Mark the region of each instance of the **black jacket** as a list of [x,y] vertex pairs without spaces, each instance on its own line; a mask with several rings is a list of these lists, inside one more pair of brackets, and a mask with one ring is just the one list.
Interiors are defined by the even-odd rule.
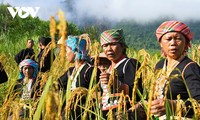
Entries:
[[[30,98],[37,98],[39,94],[40,96],[41,93],[40,89],[40,85],[39,81],[36,81],[36,79],[34,79],[31,86],[31,93]],[[23,86],[24,88],[23,82],[24,84],[23,79],[18,79],[16,85],[14,87],[14,93],[17,93],[19,96],[20,98],[23,92]]]
[[[52,64],[51,61],[51,52],[52,52],[54,51],[49,51],[46,56],[42,55],[44,54],[44,50],[41,50],[38,56],[38,59],[39,71],[44,72],[45,72],[49,70],[50,70],[51,64]],[[54,53],[53,52],[52,63],[54,61],[55,57]],[[42,67],[41,64],[41,63],[43,63]],[[45,58],[42,58],[43,57]]]
[[[78,79],[76,83],[76,87],[84,87],[88,89],[89,88],[90,80],[92,76],[92,73],[94,69],[94,66],[91,66],[88,62],[82,69],[79,74],[78,77]],[[68,79],[69,75],[71,75],[74,68],[75,67],[70,67],[72,68],[68,68],[70,69],[66,71],[59,79],[59,83],[62,89],[63,88],[65,91],[67,88]],[[98,83],[100,74],[100,70],[98,68],[96,79],[97,80],[96,83]]]
[[[167,92],[167,98],[169,99],[176,100],[178,95],[180,94],[180,98],[183,100],[187,100],[189,97],[189,95],[187,91],[186,86],[187,85],[188,88],[190,92],[191,96],[193,99],[200,100],[200,68],[198,64],[194,62],[193,61],[187,57],[185,57],[176,67],[171,73],[169,77],[170,77],[170,81],[169,88]],[[164,59],[160,61],[156,64],[155,70],[159,70],[163,68],[164,63],[165,59]],[[187,106],[191,105],[192,104],[188,101],[184,104]],[[191,110],[188,114],[188,118],[189,116],[190,118],[193,113]],[[183,80],[184,81],[186,82],[186,85],[184,84]],[[178,77],[172,77],[176,75]],[[188,64],[191,62],[193,62],[194,63]],[[187,64],[189,65],[186,67],[185,67]],[[185,69],[184,71],[182,70]],[[182,75],[183,73],[183,77]]]
[[27,49],[22,49],[19,53],[15,55],[15,60],[17,63],[18,64],[25,59],[31,59],[35,61],[35,54],[34,50],[30,48],[25,48]]

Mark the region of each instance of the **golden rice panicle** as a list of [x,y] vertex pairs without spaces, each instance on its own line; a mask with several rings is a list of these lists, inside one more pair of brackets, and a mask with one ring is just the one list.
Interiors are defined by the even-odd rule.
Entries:
[[[74,106],[76,102],[77,103],[79,101],[80,100],[75,98],[79,98],[83,95],[86,95],[88,91],[86,90],[88,89],[81,87],[79,87],[75,89],[69,94],[71,95],[67,96],[68,98],[66,104],[66,108],[65,109],[70,111],[71,110],[71,106]],[[77,105],[78,104],[76,104],[75,108]],[[75,100],[79,100],[77,101]]]
[[64,14],[64,12],[60,10],[59,9],[58,16],[60,21],[57,27],[57,28],[59,31],[59,36],[64,38],[64,40],[67,33],[66,29],[67,31],[67,25],[66,20]]
[[59,101],[58,98],[58,94],[55,93],[57,92],[49,91],[47,95],[46,105],[45,108],[45,113],[46,111],[45,115],[45,119],[50,120],[54,120],[57,116],[58,110],[57,112],[58,108]]
[[[50,42],[44,49],[44,51],[41,58],[41,62],[40,63],[39,62],[40,66],[44,66],[44,60],[47,55],[52,48],[51,45],[52,47],[52,42]],[[51,51],[51,56],[52,58],[53,56],[53,51]],[[53,61],[51,57],[51,65],[52,64],[52,60]]]
[[[138,76],[137,78],[138,74],[138,70],[136,73],[136,78],[134,82],[134,86],[132,92],[132,102],[131,100],[132,111],[134,111],[135,105],[136,94],[138,85],[138,78],[137,80]],[[139,76],[140,76],[140,75],[139,74]]]
[[200,105],[197,100],[193,99],[194,98],[189,98],[190,102],[192,103],[192,107],[194,111],[195,119],[198,120],[199,120],[200,116]]
[[142,83],[144,91],[143,90],[144,100],[145,98],[149,92],[148,92],[150,88],[151,83],[151,79],[154,79],[154,70],[153,66],[151,62],[151,58],[149,54],[143,49],[139,51],[137,55],[137,59],[140,61],[142,61],[141,64],[141,65],[137,72],[136,73],[136,78],[142,77]]
[[[82,87],[79,87],[75,89],[66,97],[69,97],[66,102],[65,113],[65,117],[69,119],[70,118],[71,110],[76,111],[78,105],[79,108],[80,106],[79,104],[82,98],[83,97],[87,95],[88,94],[88,90],[86,88]],[[81,106],[83,106],[82,104]]]
[[55,39],[56,29],[56,22],[55,18],[51,16],[50,19],[50,27],[49,25],[50,29],[50,33],[52,45],[52,47],[51,45],[52,49],[56,47]]
[[[12,110],[13,114],[12,116],[13,120],[20,120],[19,115],[20,115],[19,111],[20,113],[20,107],[19,106],[15,106]],[[18,104],[20,103],[15,103]]]
[[176,108],[176,115],[178,120],[181,120],[182,114],[182,107],[181,109],[182,104],[181,106],[182,103],[180,99],[180,93],[177,97]]
[[65,46],[65,39],[67,38],[63,37],[62,37],[60,38],[61,42],[60,47],[59,56],[61,60],[60,59],[62,65],[63,63],[64,65],[66,53]]
[[98,55],[100,51],[101,47],[100,44],[101,43],[96,40],[94,40],[94,41],[90,47],[91,47],[90,50],[91,48],[90,53],[90,55],[93,56]]
[[113,69],[109,78],[108,85],[108,91],[112,90],[111,89],[111,86],[113,86],[114,81],[118,81],[118,77],[117,70],[115,69]]
[[4,120],[5,119],[6,120],[11,112],[13,112],[12,108],[13,104],[12,106],[15,97],[14,96],[16,95],[14,95],[10,97],[7,97],[11,94],[9,91],[4,102],[1,108],[0,107],[0,111],[1,115],[0,113],[0,118]]
[[[100,47],[99,44],[99,42],[95,41],[91,47],[91,50],[90,55],[93,56],[94,62],[94,64],[95,70],[98,66],[100,61],[98,60],[100,60],[99,56],[99,52],[98,48]],[[94,53],[91,53],[92,52]]]
[[67,24],[64,14],[64,12],[60,10],[58,13],[59,20],[60,20],[58,25],[57,28],[59,31],[59,38],[61,43],[60,44],[60,50],[61,62],[64,63],[65,55],[66,51],[65,53],[65,43],[67,31]]
[[155,98],[154,93],[157,79],[157,77],[156,77],[153,79],[152,80],[150,88],[148,101],[147,110],[147,120],[149,120],[151,117],[150,111],[152,100],[155,99],[154,96]]
[[136,96],[135,98],[137,91],[138,85],[138,81],[140,78],[141,76],[142,78],[142,83],[143,87],[144,85],[147,81],[148,80],[149,80],[149,76],[148,75],[148,79],[146,79],[145,78],[146,72],[144,71],[149,71],[149,69],[147,70],[145,70],[146,66],[148,66],[149,56],[145,50],[140,50],[138,53],[134,53],[138,55],[136,56],[139,61],[143,61],[141,63],[141,65],[139,69],[138,68],[140,66],[136,66],[136,70],[137,69],[139,70],[137,70],[135,75],[134,86],[132,90],[132,96],[131,101],[132,111],[134,111],[135,107],[135,102]]
[[[0,57],[0,61],[3,65],[6,61],[7,59],[7,57],[5,53],[1,53]],[[1,67],[0,69],[1,71]]]
[[120,94],[120,97],[118,103],[118,108],[116,118],[118,119],[125,118],[126,114],[126,111],[124,110],[127,110],[122,108],[126,108],[126,101],[125,103],[126,99],[126,95],[125,97],[123,90]]
[[113,113],[113,109],[112,108],[108,110],[110,111],[107,113],[108,118],[107,116],[107,119],[110,120],[114,120],[113,117],[114,116]]

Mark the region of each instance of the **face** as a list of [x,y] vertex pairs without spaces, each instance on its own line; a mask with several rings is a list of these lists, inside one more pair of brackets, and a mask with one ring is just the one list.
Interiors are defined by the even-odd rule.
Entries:
[[32,40],[28,40],[27,43],[27,48],[33,48],[34,45],[34,41]]
[[43,46],[42,43],[39,42],[38,44],[38,48],[41,50],[45,48],[44,44]]
[[103,50],[105,54],[108,59],[109,60],[113,62],[118,62],[121,58],[123,54],[124,46],[123,47],[120,43],[116,42],[114,43],[109,43],[102,45],[103,49]]
[[186,48],[186,39],[181,33],[177,32],[170,32],[168,33],[167,33],[161,38],[160,45],[162,49],[167,56],[168,57],[173,59],[177,59],[182,55],[183,55]]
[[34,70],[33,67],[27,65],[22,68],[23,73],[26,78],[32,78]]
[[66,49],[66,57],[69,62],[72,63],[74,62],[75,54],[76,53],[72,52],[71,48],[67,46]]

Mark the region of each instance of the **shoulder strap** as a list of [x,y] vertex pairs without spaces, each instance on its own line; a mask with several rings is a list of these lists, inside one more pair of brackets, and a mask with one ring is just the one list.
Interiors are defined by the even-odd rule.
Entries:
[[183,69],[181,74],[184,81],[184,73],[185,69],[191,64],[196,62],[190,61],[192,62],[187,63]]

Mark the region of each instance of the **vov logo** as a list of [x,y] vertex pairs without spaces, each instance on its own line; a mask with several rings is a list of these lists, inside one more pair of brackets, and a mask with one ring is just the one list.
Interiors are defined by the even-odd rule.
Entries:
[[41,8],[39,7],[33,7],[35,8],[31,7],[13,7],[15,8],[11,7],[7,7],[8,11],[9,11],[13,18],[16,18],[14,17],[18,14],[19,17],[23,19],[28,17],[30,15],[34,18],[39,10]]

